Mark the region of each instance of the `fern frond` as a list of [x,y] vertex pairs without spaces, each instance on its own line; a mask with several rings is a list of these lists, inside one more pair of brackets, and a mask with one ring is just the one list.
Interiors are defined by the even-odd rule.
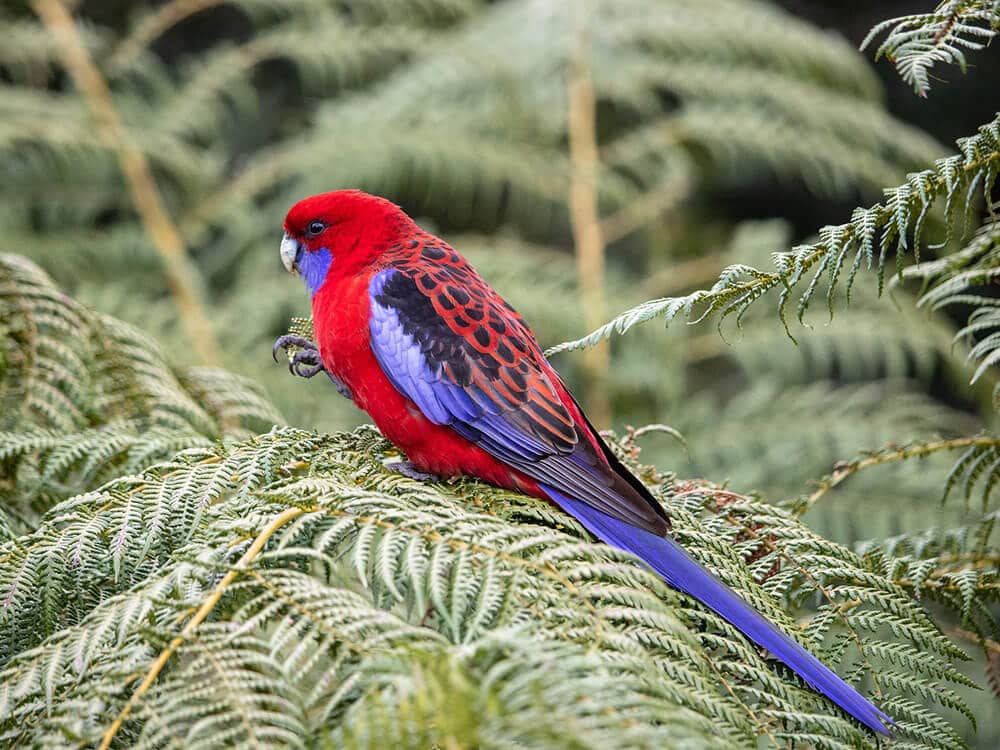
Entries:
[[222,47],[206,55],[188,70],[181,85],[155,102],[155,108],[135,118],[141,123],[146,122],[157,133],[182,139],[207,139],[219,137],[226,126],[242,117],[252,116],[260,105],[252,80],[254,70],[269,62],[279,61],[293,65],[299,78],[307,88],[305,93],[338,91],[368,81],[393,68],[430,41],[425,35],[411,28],[381,27],[378,34],[321,16],[308,19],[310,26],[305,29],[302,22],[290,22],[264,31],[239,47]]
[[0,319],[4,320],[0,367],[0,401],[3,405],[0,450],[11,485],[2,487],[0,497],[25,513],[41,512],[58,499],[98,486],[114,477],[133,473],[188,448],[206,447],[222,437],[240,438],[283,420],[258,386],[244,378],[204,367],[175,373],[156,344],[131,326],[94,312],[66,297],[37,267],[22,258],[0,255]]
[[921,279],[925,290],[916,304],[935,310],[963,306],[971,309],[966,322],[955,334],[955,340],[967,343],[969,347],[967,358],[977,365],[971,376],[971,383],[975,383],[1000,360],[1000,312],[997,300],[988,291],[1000,271],[1000,221],[994,220],[985,222],[962,250],[939,260],[921,264],[905,269],[903,279]]
[[[82,391],[66,395],[87,404],[89,384],[98,384],[106,406],[95,413],[82,409],[69,439],[30,411],[12,422],[1,465],[36,471],[60,492],[96,483],[101,471],[129,471],[47,509],[31,531],[0,544],[0,662],[0,734],[6,742],[54,746],[69,735],[85,745],[114,738],[143,747],[251,742],[294,745],[308,738],[375,743],[387,737],[370,718],[380,710],[418,738],[441,709],[431,687],[454,687],[475,706],[486,700],[486,718],[457,715],[448,727],[462,736],[495,736],[542,743],[563,722],[587,745],[618,735],[649,746],[681,739],[699,745],[752,747],[759,742],[866,748],[869,737],[830,704],[765,659],[736,630],[694,601],[669,589],[630,555],[592,542],[582,528],[547,504],[467,480],[445,484],[420,484],[385,468],[391,448],[372,428],[327,436],[286,428],[240,440],[241,419],[268,407],[235,379],[199,370],[178,377],[134,330],[62,297],[27,261],[6,258],[0,269],[16,280],[2,299],[21,318],[4,350],[29,373],[28,355],[46,346],[70,359]],[[680,542],[763,613],[856,681],[864,681],[899,722],[901,735],[919,745],[960,746],[958,736],[936,711],[965,707],[952,661],[963,656],[904,592],[846,549],[809,531],[788,513],[703,482],[667,481],[616,445],[619,455],[662,496]],[[179,441],[170,460],[148,467],[155,450],[133,457],[135,441],[112,417],[157,421],[164,440]],[[508,712],[528,699],[560,724],[524,723],[524,714]],[[104,347],[95,359],[71,356],[92,337]],[[615,711],[599,710],[595,698],[615,701]],[[429,690],[412,691],[420,678]]]
[[912,86],[917,94],[925,97],[930,89],[930,71],[938,63],[959,65],[964,73],[967,65],[966,52],[981,50],[989,44],[1000,29],[1000,4],[994,0],[944,0],[930,13],[908,15],[884,21],[872,28],[861,44],[862,50],[869,46],[875,38],[888,30],[888,35],[876,51],[876,60],[883,56],[893,62],[904,81]]
[[[33,83],[43,80],[55,70],[61,58],[60,44],[35,19],[8,16],[9,11],[5,10],[0,13],[0,26],[4,31],[5,42],[0,51],[0,66],[15,84]],[[107,38],[96,29],[92,28],[81,29],[81,34],[85,47],[93,54],[100,54],[107,46]]]
[[[748,388],[727,404],[706,395],[692,400],[673,425],[685,436],[688,445],[683,453],[676,447],[663,458],[675,467],[697,474],[723,478],[738,487],[749,486],[776,502],[798,495],[811,479],[826,472],[844,456],[855,452],[859,444],[877,445],[896,440],[930,440],[944,432],[958,435],[969,429],[969,420],[908,389],[904,382],[839,386],[819,381],[805,386],[765,382]],[[943,459],[921,467],[904,465],[851,482],[839,490],[836,516],[811,516],[811,524],[825,534],[845,541],[924,528],[927,512],[938,512],[942,482],[950,464]],[[897,492],[907,496],[907,506],[884,518],[863,511],[871,497]],[[939,470],[937,483],[927,481],[932,466]],[[857,536],[844,526],[854,521],[859,525]],[[808,430],[796,429],[806,423]],[[956,512],[954,522],[961,522]]]
[[[208,0],[198,3],[188,3],[183,0],[174,0],[151,10],[143,10],[129,33],[110,54],[107,66],[112,75],[120,74],[134,67],[152,43],[165,32],[190,17],[219,6],[237,10],[245,15],[252,23],[263,26],[269,22],[298,18],[330,18],[331,6],[321,0]],[[478,0],[354,0],[349,6],[337,7],[333,18],[339,21],[349,20],[361,26],[375,26],[391,23],[433,27],[461,20],[478,6]]]
[[[275,726],[270,706],[292,699],[285,730],[308,716],[307,733],[331,722],[345,732],[366,731],[358,713],[374,699],[406,713],[408,692],[388,689],[385,670],[403,680],[429,658],[415,645],[430,644],[436,664],[460,664],[481,651],[499,675],[523,665],[526,651],[539,655],[564,647],[586,659],[559,681],[540,681],[545,706],[567,691],[585,690],[605,668],[617,673],[614,690],[626,706],[683,717],[681,723],[639,722],[637,737],[668,738],[690,728],[710,743],[743,743],[756,734],[793,742],[815,735],[855,747],[864,737],[816,695],[777,676],[730,626],[660,583],[623,553],[587,542],[569,518],[536,513],[539,503],[467,481],[452,488],[427,486],[387,472],[377,458],[385,446],[370,429],[329,439],[285,429],[221,451],[214,461],[192,459],[114,483],[53,510],[34,536],[5,546],[3,569],[18,575],[7,583],[10,643],[21,646],[3,672],[4,733],[11,740],[70,730],[83,738],[101,733],[127,697],[119,675],[152,660],[248,540],[292,500],[302,511],[277,532],[263,554],[237,574],[215,608],[211,625],[200,626],[181,646],[181,657],[123,724],[125,734],[156,747],[172,738],[244,736],[248,724],[234,721],[242,710],[261,719],[252,725],[265,733]],[[926,655],[914,674],[951,680],[947,662],[959,654],[898,590],[865,570],[845,549],[813,536],[781,511],[705,487],[666,486],[666,495],[680,539],[767,615],[795,630],[774,595],[796,604],[821,594],[819,614],[803,635],[817,647],[831,627],[846,628],[863,672],[877,680],[884,649],[903,659],[888,643],[915,642]],[[20,617],[43,621],[35,607],[52,596],[28,597],[33,560],[60,563],[59,585],[79,604],[71,613],[53,610],[52,637],[32,647]],[[136,527],[123,534],[121,525],[157,517],[152,508],[129,510],[138,483],[154,504],[189,504],[162,527],[171,534],[144,551],[151,529]],[[916,740],[947,737],[932,716],[903,710],[902,731]],[[924,696],[923,677],[880,683],[886,706],[908,706],[906,695]],[[579,732],[624,731],[613,713],[585,721],[591,710],[583,703]],[[212,476],[225,478],[215,502],[195,511]],[[77,708],[99,696],[106,705],[82,715]],[[881,624],[891,622],[896,634],[882,646]],[[845,647],[835,638],[827,655],[842,659]],[[496,650],[496,638],[514,639],[518,646]],[[206,679],[219,667],[228,664],[226,679]],[[503,733],[519,729],[498,714]],[[937,699],[957,701],[943,686]],[[492,515],[469,508],[469,498]],[[845,611],[841,598],[860,603]],[[356,587],[362,596],[337,590]]]
[[833,473],[820,480],[816,489],[809,496],[797,499],[791,505],[796,515],[802,515],[829,492],[854,475],[870,468],[917,459],[924,459],[938,454],[958,452],[959,456],[955,461],[945,477],[941,499],[946,501],[953,490],[959,487],[968,505],[978,488],[983,512],[988,508],[993,492],[1000,481],[1000,439],[988,434],[969,437],[958,437],[899,445],[893,444],[878,450],[869,451],[861,457],[853,460],[840,462]]
[[[663,746],[727,747],[725,739],[707,734],[704,721],[692,712],[666,704],[653,684],[643,692],[624,686],[642,678],[642,669],[633,664],[609,665],[579,646],[524,640],[516,630],[481,639],[463,651],[440,654],[433,650],[414,654],[403,668],[384,659],[373,662],[369,689],[348,711],[329,739],[330,747],[382,748],[387,747],[421,749],[451,741],[468,747],[577,747],[624,746],[640,748]],[[625,724],[604,708],[609,705],[622,706],[632,720]]]
[[981,524],[953,529],[930,529],[920,534],[892,537],[877,543],[870,542],[860,547],[862,553],[876,561],[893,580],[906,589],[911,589],[916,597],[934,601],[947,607],[959,618],[962,624],[983,638],[996,638],[1000,633],[1000,625],[989,606],[1000,597],[996,555],[986,544],[995,524],[995,518],[990,518],[985,527]]
[[745,265],[733,265],[725,269],[712,289],[699,290],[685,296],[652,300],[630,309],[587,336],[549,349],[548,354],[591,346],[615,334],[623,334],[636,325],[660,316],[668,324],[679,316],[697,323],[718,312],[720,320],[735,314],[738,324],[750,306],[772,291],[779,290],[778,314],[788,331],[787,307],[799,287],[805,285],[795,305],[800,322],[811,305],[819,282],[827,278],[829,304],[832,310],[834,292],[842,285],[848,302],[857,272],[863,267],[876,272],[879,292],[883,286],[887,260],[894,259],[898,272],[911,253],[918,261],[925,219],[938,198],[945,198],[948,227],[956,220],[952,208],[960,201],[968,208],[979,192],[988,196],[1000,172],[1000,117],[979,129],[978,135],[958,141],[960,154],[938,161],[933,169],[909,175],[906,183],[886,191],[887,199],[866,209],[856,209],[850,223],[822,228],[819,241],[773,255],[774,271],[764,271]]

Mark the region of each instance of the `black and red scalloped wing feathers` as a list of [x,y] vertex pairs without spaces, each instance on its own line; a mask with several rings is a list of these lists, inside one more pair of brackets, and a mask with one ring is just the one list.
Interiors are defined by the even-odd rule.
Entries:
[[370,330],[373,353],[389,380],[434,423],[449,426],[472,443],[539,482],[571,494],[614,517],[658,534],[669,528],[663,511],[642,485],[617,462],[583,418],[575,419],[578,409],[547,363],[531,331],[517,313],[453,250],[443,243],[424,244],[373,277],[369,285],[371,308]]

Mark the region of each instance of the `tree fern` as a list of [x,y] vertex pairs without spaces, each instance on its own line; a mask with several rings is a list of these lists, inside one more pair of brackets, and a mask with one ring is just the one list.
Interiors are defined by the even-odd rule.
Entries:
[[[554,696],[613,668],[624,705],[638,701],[659,716],[681,713],[682,726],[649,722],[638,728],[662,743],[690,723],[695,736],[742,743],[758,733],[784,741],[858,744],[865,736],[809,691],[778,677],[731,627],[665,588],[624,554],[587,543],[581,530],[543,505],[467,482],[451,487],[428,487],[386,472],[376,457],[385,449],[371,430],[327,439],[285,429],[221,451],[125,478],[54,508],[33,535],[5,546],[6,642],[16,649],[3,674],[8,738],[42,738],[50,731],[97,739],[129,697],[116,675],[143,669],[174,635],[184,613],[198,606],[232,562],[279,512],[295,509],[261,555],[241,566],[212,612],[212,624],[187,634],[164,681],[130,713],[122,736],[159,746],[165,739],[226,738],[237,699],[262,731],[269,725],[267,706],[285,696],[298,702],[282,713],[333,723],[384,680],[384,670],[408,672],[426,661],[421,642],[455,654],[488,647],[500,635],[521,646],[492,657],[501,661],[566,643],[589,648],[591,669],[569,670],[558,683],[547,683]],[[817,646],[832,625],[848,628],[827,654],[839,660],[852,645],[861,650],[848,660],[869,675],[887,648],[911,673],[879,688],[905,733],[933,745],[958,742],[952,731],[911,702],[923,679],[959,680],[948,664],[958,653],[918,610],[842,548],[822,541],[776,510],[712,490],[667,484],[664,488],[681,539],[771,617],[790,625],[773,594],[796,603],[822,592],[817,618],[804,635]],[[234,461],[243,464],[241,480],[196,511],[207,485],[233,474]],[[897,637],[920,644],[922,656],[882,644],[878,627],[891,623]],[[133,517],[139,525],[123,534],[135,496],[144,493],[159,500]],[[173,515],[160,532],[148,525],[160,503]],[[407,693],[382,691],[377,700],[397,700],[391,711],[406,710]],[[72,609],[44,607],[65,597],[77,603]],[[942,684],[939,701],[961,704]],[[839,598],[861,600],[845,615]],[[366,655],[381,663],[370,675]],[[217,701],[206,697],[211,690],[225,691]],[[363,584],[362,596],[343,591]]]
[[[855,210],[850,223],[822,228],[816,241],[772,255],[773,271],[763,271],[744,261],[725,268],[714,286],[682,296],[656,299],[634,307],[586,337],[553,348],[550,354],[591,344],[657,316],[669,322],[680,316],[696,323],[714,315],[721,325],[731,315],[739,328],[748,319],[766,317],[755,303],[767,295],[777,298],[777,316],[791,338],[788,309],[793,304],[799,322],[809,326],[806,316],[816,298],[825,298],[830,318],[842,297],[850,302],[860,270],[875,271],[875,292],[882,294],[889,265],[891,285],[901,298],[909,295],[909,280],[921,279],[923,292],[915,301],[920,307],[969,317],[954,335],[975,367],[964,376],[974,384],[987,375],[995,382],[993,367],[997,359],[995,301],[984,287],[991,282],[996,240],[993,197],[1000,161],[1000,121],[993,121],[958,143],[959,154],[935,162],[934,168],[909,175],[905,184],[886,190],[883,202]],[[877,539],[862,544],[872,563],[916,596],[938,605],[955,633],[975,642],[985,650],[987,671],[995,661],[989,644],[995,643],[996,623],[990,604],[994,599],[996,568],[992,539],[995,517],[990,505],[998,474],[995,439],[990,431],[976,437],[955,437],[904,444],[892,443],[855,461],[841,463],[814,491],[791,504],[799,513],[811,508],[834,488],[841,503],[851,496],[838,488],[847,478],[858,491],[854,475],[862,468],[892,464],[903,468],[912,461],[913,488],[897,486],[891,494],[914,506],[919,495],[964,496],[964,507],[934,512],[942,526],[913,528],[883,543]],[[958,226],[964,237],[982,201],[986,203],[988,218],[959,251],[954,251]],[[919,90],[924,88],[931,57],[907,63]],[[952,44],[951,32],[965,33],[956,3],[948,6],[956,14],[936,41]],[[940,220],[944,226],[938,243],[925,249],[925,227]],[[847,334],[853,345],[872,328],[862,325]],[[938,356],[948,360],[950,353],[938,344]],[[922,264],[922,252],[940,256]],[[895,31],[887,45],[903,43]],[[877,334],[879,353],[884,351],[883,334]],[[743,449],[753,441],[736,438]],[[912,55],[919,44],[899,52]],[[758,419],[746,419],[759,432]],[[814,335],[802,336],[812,347]],[[974,508],[970,502],[979,496],[981,502]],[[869,523],[868,532],[881,530]]]
[[[759,737],[778,743],[861,748],[872,741],[831,705],[766,660],[723,620],[663,584],[627,554],[591,542],[581,527],[546,504],[469,481],[422,484],[385,469],[390,448],[371,427],[333,436],[277,427],[264,435],[196,444],[149,468],[129,467],[123,475],[51,506],[30,531],[0,546],[2,672],[0,730],[7,742],[49,746],[107,742],[144,747],[255,742],[264,745],[349,744],[373,748],[398,739],[416,746],[450,735],[485,744],[594,745],[615,735],[640,747],[676,743],[715,746],[756,746]],[[665,478],[622,453],[670,509],[677,537],[724,580],[855,681],[865,681],[913,746],[960,746],[959,735],[936,711],[965,705],[958,691],[968,684],[952,663],[963,657],[923,611],[871,563],[809,531],[787,512],[703,482]],[[51,317],[111,322],[56,294],[30,265],[11,259],[4,266],[35,282],[26,295]],[[125,352],[148,391],[170,391],[174,373],[133,338]],[[239,403],[232,380],[199,381],[215,404]],[[76,326],[36,326],[66,347],[83,339]],[[15,446],[35,429],[31,411],[3,439]],[[443,718],[445,699],[467,698],[469,710]],[[162,428],[184,437],[191,429],[184,420]],[[548,718],[529,721],[528,703]]]
[[[30,15],[9,10],[0,57],[0,250],[25,254],[78,299],[67,298],[30,260],[3,255],[0,272],[0,738],[16,746],[198,746],[870,747],[877,741],[707,610],[666,587],[631,557],[599,544],[553,507],[471,481],[418,484],[384,468],[395,452],[370,428],[328,434],[286,427],[261,385],[222,370],[194,367],[162,271],[123,189],[112,146],[96,136],[85,106],[61,69],[59,50]],[[944,159],[934,140],[888,116],[876,76],[851,46],[772,7],[748,1],[593,2],[586,8],[602,165],[599,201],[610,246],[607,291],[623,308],[665,294],[636,315],[720,313],[753,325],[720,338],[694,327],[637,330],[616,341],[609,390],[620,423],[669,422],[687,446],[627,426],[612,446],[666,504],[679,539],[722,578],[897,718],[901,747],[961,747],[978,718],[984,747],[994,739],[981,677],[997,674],[995,495],[999,462],[992,428],[994,219],[973,228],[1000,164],[996,121]],[[531,0],[176,1],[132,7],[118,18],[76,5],[84,42],[113,92],[114,105],[148,159],[203,281],[228,365],[259,380],[293,423],[337,430],[359,418],[320,378],[306,384],[270,362],[270,345],[306,302],[280,271],[272,244],[285,207],[302,194],[350,184],[388,194],[469,255],[550,342],[578,336],[580,313],[566,233],[566,70],[572,30],[563,8]],[[793,242],[786,224],[742,225],[717,199],[774,180],[791,193],[870,202],[851,219],[766,265],[766,255]],[[851,291],[852,306],[793,345],[757,299],[770,293],[790,325],[792,304],[809,325]],[[176,51],[174,39],[199,21],[214,28],[197,47]],[[941,47],[987,39],[956,21]],[[945,408],[935,396],[976,377],[976,385]],[[889,311],[878,295],[887,282],[899,309]],[[877,271],[878,284],[854,284],[863,268]],[[558,365],[573,380],[577,363],[564,354]],[[637,464],[641,452],[674,475]],[[696,291],[729,265],[714,290]]]
[[16,256],[0,256],[0,318],[5,341],[0,353],[0,401],[3,405],[0,451],[6,479],[1,486],[4,503],[26,521],[59,499],[97,486],[108,479],[133,472],[187,448],[206,447],[224,437],[244,437],[263,426],[281,422],[281,417],[254,383],[228,373],[202,368],[173,372],[158,347],[132,327],[78,305],[58,290],[37,267]]
[[[363,186],[401,202],[427,225],[475,231],[460,238],[460,248],[496,247],[492,229],[504,226],[503,251],[518,253],[520,276],[492,263],[507,295],[538,274],[537,246],[546,244],[566,263],[566,71],[570,18],[547,3],[519,0],[488,4],[467,0],[353,0],[349,3],[232,1],[138,5],[125,15],[95,17],[83,6],[77,12],[92,56],[106,78],[123,121],[151,162],[160,189],[201,274],[217,335],[225,339],[223,365],[264,383],[287,418],[333,430],[358,421],[346,403],[315,410],[316,387],[291,382],[261,354],[292,315],[302,315],[300,291],[276,273],[271,237],[292,199],[340,185]],[[664,215],[702,243],[707,222],[687,221],[691,205],[753,180],[777,176],[796,192],[842,196],[870,192],[941,153],[933,139],[887,115],[877,78],[849,44],[771,7],[751,2],[700,3],[672,0],[656,5],[599,1],[588,8],[602,148],[602,209],[608,210],[608,236],[614,235],[611,292],[630,305],[647,297],[634,291],[645,257],[694,256],[702,245],[664,242],[650,232]],[[36,49],[28,68],[0,60],[7,77],[0,91],[3,205],[0,209],[0,249],[28,255],[81,300],[154,334],[176,362],[192,363],[192,347],[179,328],[159,258],[145,240],[118,175],[114,152],[95,136],[85,104],[60,75],[57,49],[36,43],[43,34],[38,23],[22,15],[10,22],[10,49]],[[669,405],[653,368],[621,367],[611,372],[611,397],[622,420],[665,421]],[[548,312],[530,316],[550,344],[579,335],[568,305],[559,325],[547,329]],[[195,48],[178,54],[171,41],[199,22],[209,25],[224,21]],[[683,388],[684,358],[662,354],[676,384]],[[645,342],[622,348],[628,362],[641,363]]]
[[982,291],[981,287],[991,284],[997,272],[995,267],[1000,253],[1000,221],[993,219],[985,222],[962,250],[935,261],[921,264],[904,270],[903,279],[921,279],[925,290],[916,304],[936,311],[960,305],[973,308],[967,322],[955,335],[955,339],[967,342],[969,346],[967,358],[977,366],[971,377],[973,383],[983,377],[1000,358],[997,335],[1000,321],[995,299]]

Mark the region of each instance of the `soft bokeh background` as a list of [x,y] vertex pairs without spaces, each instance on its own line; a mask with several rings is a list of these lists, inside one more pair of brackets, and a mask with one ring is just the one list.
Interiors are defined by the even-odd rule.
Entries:
[[[204,344],[218,364],[262,381],[291,425],[337,430],[365,420],[321,378],[304,383],[270,360],[271,344],[294,316],[308,316],[308,294],[279,265],[277,248],[284,211],[301,196],[354,186],[389,197],[464,253],[530,321],[545,346],[579,337],[612,314],[646,299],[709,287],[729,263],[767,266],[769,254],[808,239],[824,224],[844,221],[910,172],[929,165],[996,112],[1000,59],[995,48],[977,56],[970,74],[944,68],[929,99],[917,98],[887,62],[876,64],[856,47],[875,22],[924,8],[917,3],[606,0],[574,13],[555,0],[177,0],[141,3],[95,0],[75,4],[90,54],[109,85],[124,126],[146,157],[189,257],[212,329]],[[651,323],[612,343],[609,358],[576,352],[559,355],[556,363],[602,425],[622,433],[630,425],[666,423],[685,435],[686,448],[666,433],[642,437],[643,457],[683,476],[705,477],[779,501],[796,497],[840,460],[891,441],[972,433],[992,420],[992,373],[970,388],[964,348],[951,340],[963,317],[915,309],[916,289],[902,285],[880,299],[871,283],[860,283],[850,307],[832,318],[817,309],[791,342],[768,304],[754,307],[742,327]],[[162,342],[173,362],[192,365],[201,358],[184,324],[162,260],[140,222],[111,148],[58,63],[58,47],[19,2],[1,2],[4,39],[0,51],[0,251],[29,255],[79,300],[138,325]],[[946,459],[879,469],[854,479],[806,518],[819,532],[848,543],[922,528],[931,516],[942,525],[961,523],[962,505],[939,506]],[[599,291],[581,292],[569,199],[576,163],[570,149],[570,89],[574,79],[592,84],[599,160],[597,196],[606,239],[606,269],[588,277]]]

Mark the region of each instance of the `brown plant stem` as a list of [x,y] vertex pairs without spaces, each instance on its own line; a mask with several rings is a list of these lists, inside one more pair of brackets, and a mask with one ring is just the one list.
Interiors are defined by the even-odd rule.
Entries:
[[70,13],[60,0],[32,0],[32,7],[49,32],[58,42],[66,69],[90,107],[100,133],[117,152],[120,166],[144,228],[164,262],[167,285],[175,301],[178,313],[197,358],[205,364],[218,364],[218,347],[201,299],[198,274],[190,263],[183,240],[167,212],[145,156],[128,132],[115,109],[111,93],[107,83],[91,59]]
[[949,634],[962,638],[978,645],[988,652],[992,655],[1000,655],[1000,643],[988,638],[982,637],[971,631],[958,627],[948,630]]
[[179,635],[173,638],[152,664],[143,680],[133,693],[114,721],[103,735],[98,750],[107,750],[126,719],[153,684],[171,657],[183,643],[211,613],[228,587],[248,566],[259,553],[273,534],[287,522],[305,513],[306,509],[292,506],[276,516],[261,530],[252,543],[237,562],[218,583],[185,626]]
[[929,455],[941,451],[962,449],[977,446],[996,446],[1000,441],[995,437],[983,435],[979,436],[945,439],[905,446],[891,450],[875,453],[865,458],[841,464],[835,468],[834,472],[821,480],[816,490],[808,496],[797,501],[793,509],[796,517],[800,517],[830,491],[838,486],[845,480],[863,470],[871,467]]
[[[604,286],[605,278],[605,243],[598,211],[597,188],[600,164],[596,133],[596,114],[595,97],[589,64],[589,37],[583,25],[582,11],[575,9],[573,50],[568,71],[568,109],[567,126],[572,173],[569,194],[570,218],[575,247],[577,280],[583,307],[585,325],[590,331],[607,321],[608,309]],[[610,347],[606,340],[583,352],[584,399],[595,425],[606,426],[610,423],[612,412],[607,388],[610,365]]]

